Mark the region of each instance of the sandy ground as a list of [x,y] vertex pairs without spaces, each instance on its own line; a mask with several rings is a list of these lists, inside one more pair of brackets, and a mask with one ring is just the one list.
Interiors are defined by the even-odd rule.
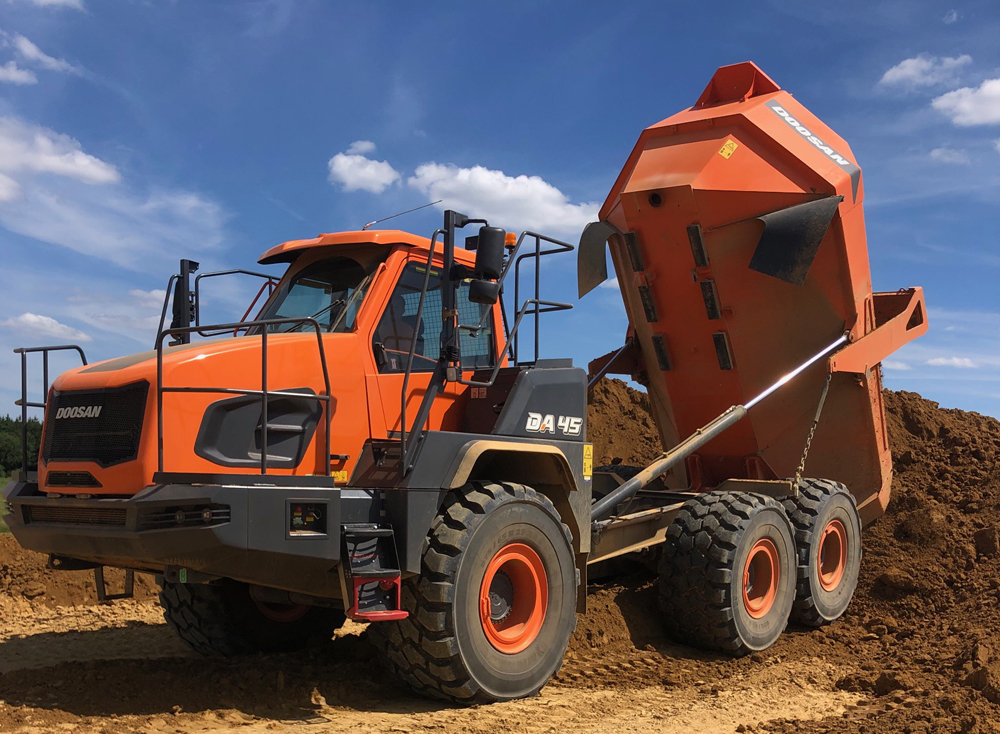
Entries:
[[[529,732],[679,732],[694,729],[710,734],[730,732],[776,719],[806,719],[858,714],[860,695],[835,690],[834,685],[852,666],[825,664],[820,656],[786,657],[778,649],[746,661],[717,661],[665,643],[640,648],[611,644],[616,652],[571,653],[558,677],[532,700],[462,709],[422,700],[385,679],[374,662],[361,625],[349,625],[327,646],[304,655],[250,658],[235,662],[207,661],[188,651],[163,623],[159,608],[150,601],[128,601],[106,606],[34,608],[25,603],[3,605],[0,632],[0,731],[23,734],[54,731],[111,732],[191,732],[238,728],[248,731],[492,732],[510,730]],[[576,641],[586,647],[587,631],[582,629]]]

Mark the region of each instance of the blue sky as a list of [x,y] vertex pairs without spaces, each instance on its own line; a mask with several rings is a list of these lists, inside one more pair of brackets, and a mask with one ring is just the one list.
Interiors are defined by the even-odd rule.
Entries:
[[[572,241],[596,212],[642,128],[694,103],[717,66],[752,59],[848,141],[864,171],[869,240],[875,289],[924,285],[930,310],[931,332],[887,362],[886,385],[918,392],[943,404],[1000,416],[1000,6],[993,0],[977,2],[703,3],[412,3],[252,1],[233,3],[70,0],[0,0],[0,404],[5,413],[19,388],[14,346],[80,340],[93,360],[150,348],[164,285],[179,256],[197,258],[208,268],[251,266],[262,251],[280,241],[345,229],[436,199],[512,229],[535,228]],[[543,328],[544,356],[572,356],[579,365],[620,345],[626,325],[618,291],[603,287]],[[568,257],[547,271],[547,294],[575,302],[575,263]],[[245,289],[220,285],[206,300],[217,317],[239,317]],[[440,212],[432,207],[391,223],[424,234],[439,226]]]

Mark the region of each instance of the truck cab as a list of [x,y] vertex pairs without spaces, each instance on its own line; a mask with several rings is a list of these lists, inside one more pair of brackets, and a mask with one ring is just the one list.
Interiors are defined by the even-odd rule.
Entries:
[[[213,338],[162,348],[160,370],[163,387],[185,390],[163,394],[162,471],[192,474],[243,474],[261,469],[261,414],[258,396],[190,390],[261,391],[263,339],[268,341],[267,389],[299,394],[269,400],[266,472],[278,476],[309,476],[324,473],[326,436],[323,404],[315,397],[327,394],[317,338],[321,339],[330,396],[329,443],[334,483],[344,486],[356,467],[366,442],[399,433],[400,397],[409,351],[415,348],[407,398],[418,404],[440,352],[440,282],[432,277],[424,309],[435,317],[414,322],[429,250],[429,240],[396,230],[336,233],[285,243],[269,250],[259,259],[262,264],[288,263],[288,268],[259,312],[258,320],[285,320],[281,323],[237,328]],[[159,467],[157,437],[157,357],[156,350],[80,367],[58,377],[52,386],[38,475],[40,491],[50,494],[133,495],[151,484]],[[487,321],[477,335],[463,334],[462,368],[465,373],[491,366],[504,347],[499,305],[470,303],[468,283],[457,287],[457,307],[467,322]],[[470,388],[451,382],[433,404],[430,424],[441,430],[457,430]],[[460,249],[455,261],[465,268],[474,265],[473,254]],[[300,320],[314,318],[316,328]]]

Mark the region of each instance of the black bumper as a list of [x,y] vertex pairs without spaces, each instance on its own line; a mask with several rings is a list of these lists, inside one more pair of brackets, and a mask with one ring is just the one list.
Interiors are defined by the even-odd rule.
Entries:
[[[329,488],[171,484],[152,485],[129,499],[98,499],[50,498],[39,494],[35,483],[12,481],[3,492],[11,513],[5,520],[20,545],[32,550],[101,564],[157,572],[186,570],[315,596],[336,597],[340,595],[338,565],[341,554],[341,524],[373,521],[374,504],[372,491]],[[322,533],[292,532],[291,515],[295,506],[304,503],[322,510],[326,517]]]

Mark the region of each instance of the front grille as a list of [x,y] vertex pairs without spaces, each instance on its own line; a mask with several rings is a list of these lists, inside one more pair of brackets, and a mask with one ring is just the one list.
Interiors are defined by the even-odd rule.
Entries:
[[50,487],[95,488],[99,488],[103,485],[89,472],[83,471],[54,471],[48,473],[46,477],[45,486]]
[[25,507],[27,523],[46,523],[124,527],[126,523],[127,510],[123,507],[83,507],[29,506]]
[[202,527],[218,525],[229,522],[231,518],[231,512],[229,506],[221,505],[200,505],[196,506],[183,506],[159,508],[141,515],[139,521],[139,529],[144,530],[166,529],[184,527]]
[[135,459],[138,452],[149,383],[142,381],[124,387],[94,390],[54,392],[46,410],[44,441],[42,461],[93,461],[104,468]]

